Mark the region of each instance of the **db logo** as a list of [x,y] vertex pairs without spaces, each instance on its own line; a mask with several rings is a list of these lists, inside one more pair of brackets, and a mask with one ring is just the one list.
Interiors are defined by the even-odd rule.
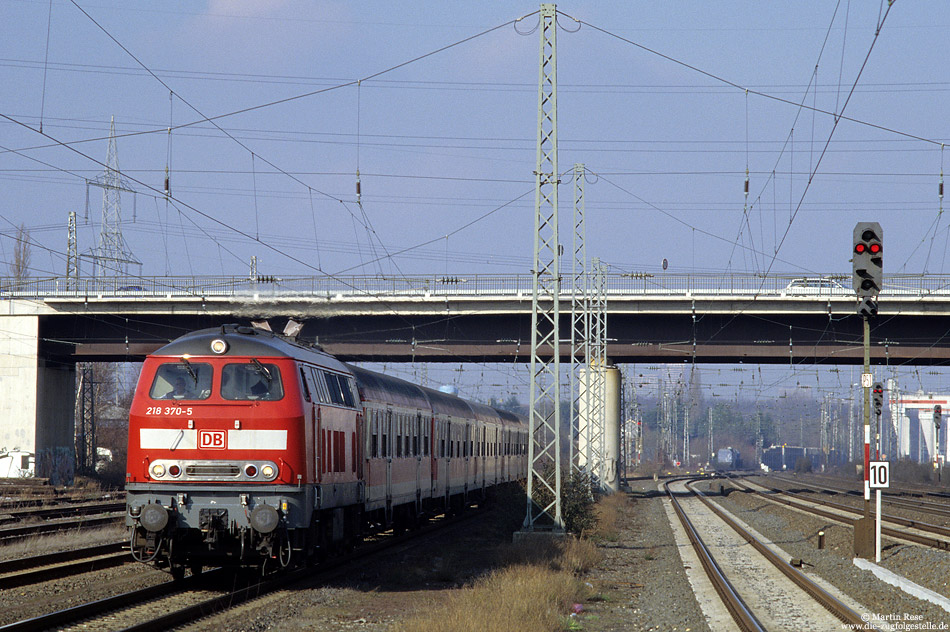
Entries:
[[227,448],[226,441],[226,430],[199,430],[198,435],[198,445],[199,449],[208,449],[223,450]]

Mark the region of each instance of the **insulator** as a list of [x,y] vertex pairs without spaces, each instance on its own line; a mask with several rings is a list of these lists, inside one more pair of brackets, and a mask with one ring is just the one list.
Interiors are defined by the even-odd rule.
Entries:
[[747,195],[749,192],[749,180],[747,177],[744,184],[744,193]]
[[942,199],[944,195],[944,183],[942,179],[939,183],[938,192],[939,190],[938,196]]
[[168,176],[166,176],[164,182],[164,192],[166,196],[170,196],[170,180]]

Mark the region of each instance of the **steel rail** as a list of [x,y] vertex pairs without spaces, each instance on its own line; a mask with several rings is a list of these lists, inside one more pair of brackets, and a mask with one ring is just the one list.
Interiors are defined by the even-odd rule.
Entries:
[[51,533],[67,530],[106,526],[113,524],[121,524],[124,519],[125,512],[115,512],[106,516],[82,518],[73,520],[35,524],[31,525],[0,528],[0,540],[8,540],[21,539],[35,535]]
[[[230,576],[225,569],[214,569],[195,576],[191,576],[179,581],[171,581],[72,607],[25,620],[11,623],[0,627],[0,632],[34,632],[62,627],[78,621],[106,615],[156,599],[192,590],[206,590],[218,580]],[[276,577],[234,590],[225,590],[222,595],[132,626],[126,630],[145,631],[165,631],[227,609],[236,605],[279,589],[291,583],[320,576],[313,573],[314,569],[305,567],[281,574]],[[316,570],[320,573],[328,572],[355,560],[369,556],[440,530],[475,518],[479,513],[471,512],[461,516],[446,519],[400,536],[396,536],[361,547],[353,553],[321,563]]]
[[346,555],[324,561],[315,569],[303,567],[253,585],[231,591],[227,594],[212,598],[139,624],[126,628],[121,632],[163,632],[201,619],[307,579],[316,579],[354,561],[369,557],[385,550],[416,540],[433,532],[451,527],[475,518],[478,514],[473,511],[462,515],[442,520],[437,523],[424,526],[419,529],[366,545]]
[[[950,550],[950,541],[884,526],[883,521],[890,521],[907,527],[911,527],[937,534],[950,533],[950,529],[884,514],[882,523],[881,533],[895,539],[913,542],[941,550]],[[763,498],[832,520],[853,527],[855,522],[860,516],[853,518],[819,508],[809,506],[788,498],[783,498],[781,495],[796,496],[795,492],[789,492],[775,488],[769,488],[772,494],[753,489],[735,479],[731,479],[733,484],[744,490],[753,492]],[[808,502],[834,508],[851,513],[861,514],[861,510],[820,499],[814,499],[808,498]]]
[[128,554],[123,551],[125,542],[86,548],[0,562],[0,589],[12,588],[123,565],[134,562]]
[[91,602],[32,618],[0,626],[0,632],[37,632],[55,628],[122,608],[190,589],[193,585],[197,588],[197,578],[207,581],[209,573],[187,578],[179,582],[171,581]]
[[[915,495],[915,500],[907,500],[905,494],[895,489],[890,493],[882,491],[888,502],[892,507],[902,507],[921,512],[938,516],[950,517],[950,505],[922,499]],[[799,486],[815,490],[818,492],[829,491],[849,496],[863,496],[863,491],[859,490],[825,484],[809,483],[792,479],[776,476],[778,480]]]
[[32,507],[6,510],[0,513],[0,520],[21,520],[25,518],[53,519],[67,517],[101,514],[111,512],[125,511],[126,507],[125,502],[108,501],[102,502],[85,503],[52,507]]
[[766,629],[758,620],[724,574],[684,511],[675,495],[669,487],[669,482],[662,483],[675,511],[716,592],[742,632],[752,632],[765,631]]
[[692,487],[692,482],[688,482],[686,487],[694,492],[701,501],[721,519],[768,560],[796,585],[802,589],[843,623],[855,626],[862,626],[866,624],[860,616],[839,600],[823,589],[818,584],[773,551],[727,515],[723,510],[710,500],[700,491]]

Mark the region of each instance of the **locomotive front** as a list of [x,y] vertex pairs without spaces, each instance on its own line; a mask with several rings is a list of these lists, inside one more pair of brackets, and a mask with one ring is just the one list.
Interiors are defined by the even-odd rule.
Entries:
[[187,566],[198,572],[203,564],[256,564],[274,558],[283,566],[289,565],[293,551],[302,549],[311,522],[313,495],[305,446],[310,445],[294,360],[285,343],[268,332],[246,327],[227,326],[185,335],[146,358],[130,411],[126,524],[130,527],[132,553],[137,560],[171,568],[173,576],[182,577]]

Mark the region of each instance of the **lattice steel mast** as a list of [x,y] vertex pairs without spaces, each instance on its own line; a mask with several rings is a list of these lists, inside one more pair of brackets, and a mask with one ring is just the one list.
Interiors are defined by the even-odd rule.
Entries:
[[117,163],[117,152],[115,138],[114,116],[111,121],[106,167],[102,175],[93,180],[87,180],[87,185],[97,186],[103,189],[102,223],[98,243],[93,252],[94,268],[94,276],[127,276],[129,264],[142,265],[131,252],[121,232],[121,192],[135,193],[130,184],[120,175]]
[[527,487],[527,510],[523,527],[525,531],[563,532],[564,526],[561,510],[560,404],[559,311],[560,288],[558,218],[557,101],[556,68],[556,4],[542,4],[540,8],[540,45],[535,221],[532,309],[532,329],[529,431],[530,439],[528,443],[529,471]]
[[[587,372],[581,369],[586,366],[589,355],[589,339],[588,334],[590,327],[589,296],[589,282],[586,252],[586,230],[584,218],[585,206],[584,192],[585,168],[583,164],[574,164],[574,202],[572,280],[571,293],[572,297],[571,318],[571,365],[570,369],[571,409],[571,426],[570,449],[571,466],[573,471],[582,471],[579,449],[588,443],[586,413],[582,413],[581,404],[582,381],[586,387]],[[575,432],[577,448],[575,450]]]
[[605,491],[607,462],[605,437],[606,425],[606,370],[607,366],[606,347],[606,286],[605,267],[598,258],[593,258],[591,264],[593,279],[589,297],[589,354],[587,360],[586,404],[588,428],[587,461],[587,470],[591,473],[594,483]]
[[76,216],[76,212],[69,212],[68,216],[67,235],[66,281],[66,289],[72,289],[78,285],[79,271],[78,245]]
[[75,444],[76,462],[76,469],[79,473],[89,475],[94,473],[97,458],[96,439],[94,372],[91,363],[78,363],[77,368],[79,379],[77,391],[75,416],[76,424]]

